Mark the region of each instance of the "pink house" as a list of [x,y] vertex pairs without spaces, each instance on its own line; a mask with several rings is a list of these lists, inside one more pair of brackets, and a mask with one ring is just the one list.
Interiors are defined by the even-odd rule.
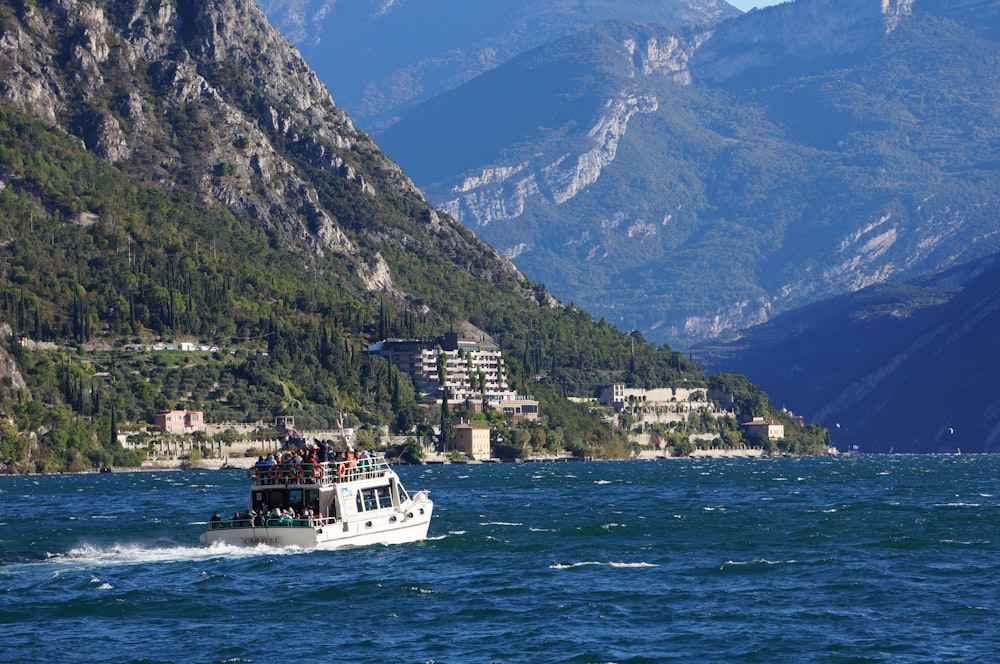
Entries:
[[160,430],[166,433],[181,434],[206,430],[202,411],[191,411],[173,410],[157,413],[154,417],[154,425]]

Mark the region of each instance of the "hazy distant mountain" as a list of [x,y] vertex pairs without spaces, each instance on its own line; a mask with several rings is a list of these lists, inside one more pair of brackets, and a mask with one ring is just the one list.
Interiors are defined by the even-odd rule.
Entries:
[[329,88],[337,102],[360,126],[373,134],[395,121],[401,112],[419,102],[456,87],[519,54],[605,20],[618,18],[666,23],[682,27],[713,24],[741,13],[723,0],[507,0],[488,2],[455,0],[255,0],[275,26],[295,44]]
[[377,138],[380,146],[406,170],[432,203],[447,211],[514,260],[522,271],[560,296],[625,329],[638,329],[657,342],[696,340],[759,323],[784,310],[890,279],[903,279],[968,261],[1000,249],[996,225],[1000,202],[1000,91],[998,80],[1000,5],[995,0],[796,0],[718,23],[712,30],[620,21],[602,23],[531,51],[413,109]]
[[719,340],[695,348],[695,358],[709,369],[745,373],[761,385],[779,406],[784,403],[807,419],[827,426],[841,450],[856,445],[866,452],[955,452],[1000,452],[1000,379],[995,360],[1000,352],[1000,255],[993,256],[906,283],[875,285],[857,292],[788,312],[731,340]]

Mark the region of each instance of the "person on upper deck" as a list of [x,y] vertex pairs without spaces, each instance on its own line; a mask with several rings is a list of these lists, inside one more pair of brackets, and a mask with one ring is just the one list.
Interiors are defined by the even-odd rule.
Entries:
[[346,468],[348,473],[352,473],[352,472],[356,466],[357,453],[349,446],[346,453]]
[[358,459],[357,464],[359,471],[363,476],[367,477],[371,464],[371,453],[366,448],[357,455]]

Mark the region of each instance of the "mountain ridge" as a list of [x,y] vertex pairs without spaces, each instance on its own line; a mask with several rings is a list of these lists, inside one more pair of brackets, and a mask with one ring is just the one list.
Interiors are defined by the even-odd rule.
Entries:
[[[574,302],[626,329],[640,329],[653,340],[683,344],[760,322],[777,313],[827,295],[855,290],[891,277],[904,278],[985,255],[997,248],[987,213],[999,204],[990,182],[999,147],[994,86],[980,83],[995,79],[996,35],[972,18],[996,8],[984,0],[957,5],[915,0],[883,5],[867,0],[838,3],[796,0],[722,22],[712,33],[643,25],[644,39],[621,39],[616,24],[602,24],[520,56],[472,82],[415,109],[378,137],[381,146],[412,174],[426,196],[513,259],[526,274],[545,283],[563,300]],[[866,27],[850,41],[829,45],[810,57],[766,54],[750,69],[739,39],[749,24],[760,36],[778,35],[794,16],[826,34],[848,34],[859,21]],[[535,72],[542,61],[553,73],[549,96],[539,95],[513,119],[498,113],[463,114],[487,94],[497,108]],[[460,132],[492,139],[510,124],[545,128],[469,156],[471,140],[433,151],[434,171],[423,171],[432,138]],[[637,67],[609,75],[609,65],[643,53],[654,44],[677,42],[675,68],[662,75]],[[697,78],[711,52],[736,58],[743,74],[718,81]],[[577,74],[586,83],[571,92],[562,85],[587,66],[592,75]],[[595,43],[607,43],[590,61],[584,56]],[[739,251],[748,266],[728,265]],[[705,283],[691,292],[692,274]],[[447,177],[437,165],[455,163]]]
[[445,0],[432,5],[405,1],[388,3],[366,0],[349,4],[326,0],[256,0],[274,25],[295,43],[325,81],[336,91],[343,105],[362,126],[375,135],[394,123],[405,109],[454,88],[503,63],[515,55],[604,20],[623,16],[689,27],[715,23],[741,13],[723,0],[592,0],[584,4],[575,0],[513,1],[472,6],[461,0]]

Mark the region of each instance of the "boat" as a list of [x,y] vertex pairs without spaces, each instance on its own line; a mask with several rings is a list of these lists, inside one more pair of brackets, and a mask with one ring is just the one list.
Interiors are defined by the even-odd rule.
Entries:
[[245,472],[250,485],[246,511],[225,519],[216,512],[199,541],[204,545],[227,545],[243,547],[268,546],[330,549],[347,546],[409,543],[426,539],[434,505],[426,489],[409,494],[382,454],[371,457],[328,462],[280,463],[253,466]]

